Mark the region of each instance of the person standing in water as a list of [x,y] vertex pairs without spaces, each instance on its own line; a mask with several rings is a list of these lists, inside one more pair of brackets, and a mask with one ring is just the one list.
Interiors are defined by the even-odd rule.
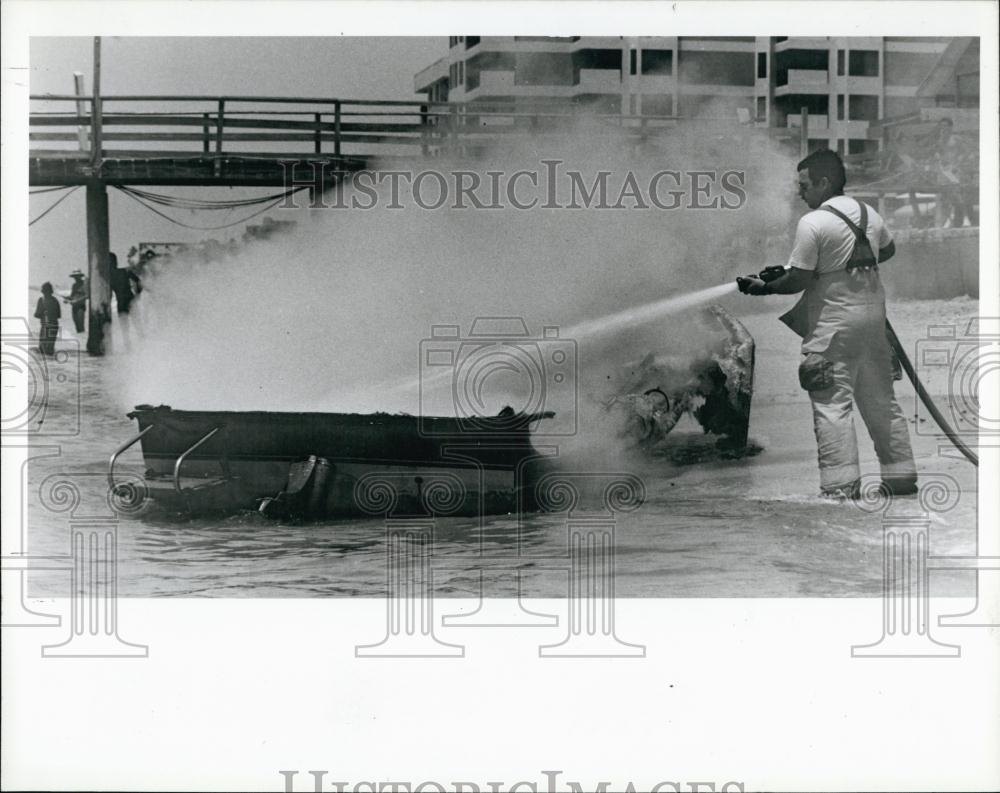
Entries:
[[742,292],[752,295],[804,293],[800,301],[780,319],[802,338],[799,381],[811,400],[818,455],[821,491],[824,495],[858,497],[860,486],[859,456],[853,417],[856,408],[873,441],[880,466],[883,485],[893,495],[908,495],[917,492],[917,475],[906,419],[893,393],[894,359],[887,339],[885,296],[877,267],[895,254],[895,246],[883,220],[873,208],[844,194],[846,175],[842,159],[832,150],[814,152],[797,164],[799,195],[811,210],[800,219],[785,275],[766,283],[755,277],[737,279]]
[[71,312],[76,332],[82,334],[85,330],[86,307],[88,298],[87,291],[87,286],[84,274],[80,270],[76,270],[70,274],[74,281],[69,296],[66,300],[71,306]]
[[34,317],[40,320],[39,350],[44,356],[55,356],[55,344],[59,331],[59,320],[61,316],[61,309],[58,301],[53,295],[53,288],[50,282],[44,282],[41,287],[42,294],[37,303]]

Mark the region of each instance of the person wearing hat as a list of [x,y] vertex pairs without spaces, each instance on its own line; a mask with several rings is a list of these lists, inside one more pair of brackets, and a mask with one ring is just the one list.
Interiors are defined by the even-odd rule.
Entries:
[[39,350],[44,356],[55,356],[55,344],[59,331],[59,320],[61,316],[61,311],[59,303],[53,295],[53,288],[50,282],[44,282],[41,287],[42,296],[38,300],[34,317],[40,320],[41,324],[39,342]]
[[76,332],[81,333],[85,332],[85,322],[87,298],[87,286],[84,274],[78,269],[69,274],[74,279],[69,297],[63,300],[71,305],[71,310]]

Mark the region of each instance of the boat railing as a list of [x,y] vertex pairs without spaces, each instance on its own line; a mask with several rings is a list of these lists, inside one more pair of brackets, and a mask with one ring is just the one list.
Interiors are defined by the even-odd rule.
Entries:
[[[212,429],[179,456],[175,462],[173,476],[173,482],[175,491],[179,494],[183,492],[180,481],[180,475],[181,469],[184,463],[189,456],[221,430],[221,426]],[[225,472],[225,464],[223,468]]]
[[115,492],[116,488],[114,470],[116,462],[119,456],[142,438],[147,433],[154,428],[155,425],[149,425],[132,438],[117,448],[115,452],[110,456],[108,475],[108,482],[111,493]]

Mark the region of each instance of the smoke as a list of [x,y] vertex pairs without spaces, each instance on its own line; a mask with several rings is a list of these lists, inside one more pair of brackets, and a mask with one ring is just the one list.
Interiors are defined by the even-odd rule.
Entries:
[[[453,208],[452,196],[441,210],[420,209],[437,193],[426,179],[423,198],[403,183],[395,205],[388,180],[370,189],[378,199],[373,209],[329,208],[274,211],[278,219],[298,221],[293,233],[245,245],[234,257],[208,263],[177,257],[148,277],[135,309],[127,345],[117,344],[122,407],[148,402],[187,409],[366,412],[453,413],[454,383],[445,366],[430,372],[425,355],[434,325],[458,325],[462,342],[476,317],[521,317],[530,331],[526,355],[539,357],[560,344],[576,357],[575,392],[581,402],[615,367],[649,353],[685,355],[704,348],[703,332],[688,315],[660,316],[580,340],[544,338],[543,327],[569,328],[664,298],[714,286],[768,263],[766,248],[784,233],[792,207],[787,199],[794,160],[777,150],[762,130],[683,126],[641,144],[594,119],[553,134],[498,136],[503,142],[460,158],[423,160],[409,164],[414,173],[433,168],[448,177],[455,171],[515,173],[518,169],[537,172],[542,183],[534,191],[525,176],[516,194],[540,200],[533,210]],[[682,190],[679,209],[633,208],[637,201],[626,197],[621,208],[544,209],[546,161],[559,160],[558,174],[577,171],[588,188],[602,171],[609,172],[607,205],[615,205],[628,172],[643,192],[658,171],[717,173],[717,177],[697,177],[711,188],[696,203],[722,198],[736,204],[737,193],[719,192],[722,172],[741,171],[745,199],[738,208],[692,208],[692,180],[662,181],[661,191]],[[529,405],[515,367],[500,367],[475,395],[483,412]],[[558,181],[557,202],[570,204],[572,183],[564,176]],[[551,402],[569,398],[569,389],[551,387]],[[565,414],[567,402],[542,406]],[[358,193],[347,187],[344,200]]]

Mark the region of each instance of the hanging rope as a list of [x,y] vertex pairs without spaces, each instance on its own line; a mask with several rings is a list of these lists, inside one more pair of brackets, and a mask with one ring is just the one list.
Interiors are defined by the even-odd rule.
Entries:
[[213,210],[222,210],[239,208],[257,205],[283,199],[291,195],[301,188],[293,188],[284,192],[255,198],[234,200],[221,200],[195,199],[179,196],[174,196],[150,192],[131,187],[119,187],[122,191],[151,202],[166,206],[184,209]]
[[73,186],[69,185],[65,185],[63,186],[53,187],[37,189],[38,190],[29,190],[30,195],[52,192],[70,189]]
[[61,203],[78,189],[80,188],[77,185],[64,195],[59,198],[47,209],[34,219],[29,221],[29,227],[43,218],[57,207]]
[[[199,226],[185,223],[172,217],[150,205],[130,188],[114,187],[150,211],[172,223],[186,228],[198,230],[219,230],[239,225],[271,209],[288,196],[300,191],[310,189],[306,186],[290,190],[280,195],[261,209],[234,222],[212,226]],[[256,199],[253,203],[260,203]]]

